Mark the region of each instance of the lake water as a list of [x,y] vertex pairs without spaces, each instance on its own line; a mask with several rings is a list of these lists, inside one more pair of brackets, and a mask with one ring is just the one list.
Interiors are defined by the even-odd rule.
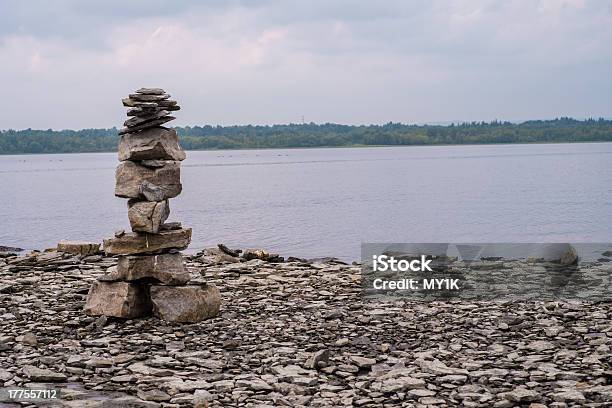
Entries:
[[[193,228],[192,251],[223,242],[232,247],[259,247],[286,255],[308,257],[333,256],[348,260],[359,259],[361,242],[612,242],[612,143],[580,144],[451,146],[215,151],[188,152],[182,171],[183,193],[171,202],[171,220]],[[113,196],[116,153],[0,156],[0,245],[18,246],[28,249],[54,246],[61,239],[100,241],[119,229],[129,229],[126,201]]]

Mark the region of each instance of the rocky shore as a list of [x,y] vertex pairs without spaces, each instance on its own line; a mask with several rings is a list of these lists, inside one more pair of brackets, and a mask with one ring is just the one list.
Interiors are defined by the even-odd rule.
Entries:
[[255,252],[248,257],[215,248],[185,257],[192,282],[214,283],[221,292],[222,304],[219,316],[194,324],[167,323],[154,317],[128,320],[85,316],[83,308],[90,285],[118,260],[101,254],[81,255],[52,251],[19,256],[5,252],[0,255],[0,381],[6,389],[60,389],[59,399],[31,402],[0,402],[0,406],[131,407],[290,407],[313,406],[413,407],[428,406],[503,407],[533,407],[609,406],[612,401],[612,308],[609,302],[479,302],[457,301],[416,302],[405,299],[386,301],[362,298],[360,265],[348,265],[333,259],[310,260],[282,259]]

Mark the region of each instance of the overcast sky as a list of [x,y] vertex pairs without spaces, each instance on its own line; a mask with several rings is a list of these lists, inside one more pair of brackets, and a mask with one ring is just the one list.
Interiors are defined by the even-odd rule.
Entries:
[[297,123],[303,121],[358,124],[394,122],[412,123],[483,120],[517,120],[563,116],[583,117],[612,117],[612,0],[447,1],[359,1],[355,0],[253,1],[118,1],[43,1],[3,0],[0,4],[0,82],[4,96],[0,105],[0,129],[120,127],[126,115],[119,99],[141,86],[164,87],[182,106],[173,125]]

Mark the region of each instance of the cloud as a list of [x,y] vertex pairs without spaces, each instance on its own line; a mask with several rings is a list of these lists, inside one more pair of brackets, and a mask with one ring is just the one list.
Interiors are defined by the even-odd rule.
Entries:
[[200,2],[151,0],[126,2],[110,1],[2,2],[0,10],[0,74],[10,101],[0,111],[1,128],[75,128],[120,126],[125,113],[118,99],[140,86],[163,86],[182,103],[176,124],[226,124],[299,122],[303,114],[307,121],[352,123],[419,122],[462,120],[521,119],[562,116],[610,116],[612,83],[608,77],[612,67],[612,1],[421,1],[298,1]]

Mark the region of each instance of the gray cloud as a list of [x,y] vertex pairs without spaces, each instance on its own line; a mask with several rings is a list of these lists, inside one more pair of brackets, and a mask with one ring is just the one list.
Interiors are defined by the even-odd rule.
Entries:
[[611,116],[612,26],[612,2],[579,0],[449,1],[242,1],[59,1],[7,1],[0,3],[0,70],[4,91],[10,95],[0,110],[0,128],[71,128],[120,126],[124,112],[118,98],[143,85],[164,87],[177,97],[184,109],[178,114],[177,124],[287,123],[302,120],[321,122],[363,123],[546,118],[564,115],[579,117]]

